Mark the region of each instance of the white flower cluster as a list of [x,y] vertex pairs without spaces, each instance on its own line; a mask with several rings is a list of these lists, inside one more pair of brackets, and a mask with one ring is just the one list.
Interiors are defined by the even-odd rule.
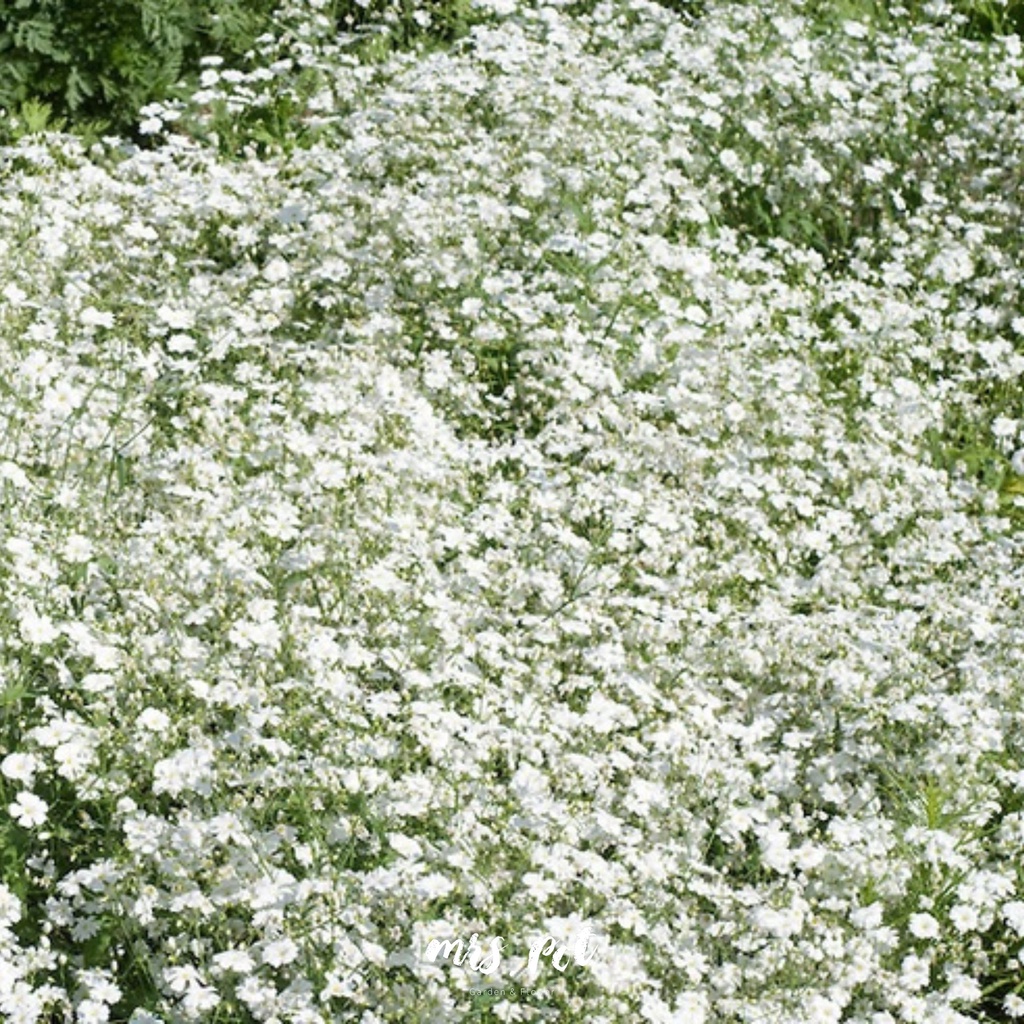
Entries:
[[[207,69],[194,102],[146,110],[143,149],[50,134],[0,150],[0,574],[0,808],[0,1012],[7,1021],[410,1023],[471,1018],[473,974],[413,953],[452,934],[569,936],[585,921],[602,942],[601,964],[538,975],[536,993],[492,1007],[497,1020],[966,1024],[1024,1014],[1024,615],[1024,440],[1020,166],[1024,166],[1023,58],[1017,37],[974,41],[944,0],[925,22],[839,20],[827,34],[797,0],[706,3],[694,18],[644,0],[486,2],[460,45],[360,64],[317,15],[268,45],[264,73]],[[278,137],[231,138],[221,114],[257,124],[297,72],[306,75]],[[527,964],[510,954],[487,984],[510,990]]]

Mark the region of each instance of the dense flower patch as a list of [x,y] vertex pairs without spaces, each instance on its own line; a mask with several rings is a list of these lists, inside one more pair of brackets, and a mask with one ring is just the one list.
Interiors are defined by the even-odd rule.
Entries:
[[[822,16],[796,2],[684,5],[487,1],[467,39],[449,49],[360,61],[310,5],[245,73],[208,62],[197,96],[144,111],[145,147],[36,135],[0,151],[0,497],[3,507],[0,679],[0,1014],[8,1021],[426,1022],[459,1020],[965,1024],[1024,1016],[1024,542],[1024,313],[1020,264],[1024,57],[1017,36],[975,38],[950,4],[910,17]],[[506,937],[495,972],[424,955],[429,943]],[[551,962],[590,928],[597,957]],[[527,970],[530,946],[548,936],[553,947]]]

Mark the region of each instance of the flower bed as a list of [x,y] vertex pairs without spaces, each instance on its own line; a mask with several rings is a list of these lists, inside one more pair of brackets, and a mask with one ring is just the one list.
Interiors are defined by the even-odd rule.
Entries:
[[208,64],[199,96],[145,110],[141,145],[34,134],[0,151],[0,497],[3,507],[0,673],[0,1013],[10,1022],[650,1021],[872,1024],[1007,1021],[1024,1013],[1022,501],[1024,486],[1021,43],[1016,35],[979,37],[949,4],[890,19],[775,0],[679,10],[640,1],[590,4],[490,2],[461,44],[363,61],[327,32],[281,34],[246,73]]

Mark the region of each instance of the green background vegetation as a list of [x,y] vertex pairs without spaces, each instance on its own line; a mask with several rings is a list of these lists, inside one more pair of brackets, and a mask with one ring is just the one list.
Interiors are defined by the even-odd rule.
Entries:
[[[274,29],[280,0],[15,0],[0,7],[0,107],[9,117],[0,130],[0,140],[14,133],[57,127],[94,134],[100,131],[131,132],[144,105],[166,98],[180,85],[186,90],[197,81],[201,57],[219,55],[229,67],[241,64],[260,36]],[[415,45],[445,45],[464,34],[477,16],[471,0],[372,0],[364,5],[352,0],[332,0],[325,10],[342,31],[362,36],[367,54],[382,52],[382,36],[370,28],[386,26],[384,49]],[[805,9],[825,32],[850,17],[887,26],[902,20],[927,20],[928,5],[913,1],[905,7],[868,0],[822,3],[812,0]],[[955,5],[965,34],[975,39],[1024,30],[1024,3],[989,0],[959,0]],[[663,6],[688,16],[699,16],[705,0],[662,0]],[[575,8],[584,14],[599,6],[597,0],[582,0]],[[8,122],[11,114],[18,116],[17,127]]]
[[[221,56],[229,67],[239,65],[262,34],[273,31],[280,0],[16,0],[0,7],[0,106],[9,113],[20,114],[30,129],[52,126],[76,129],[130,131],[143,105],[166,98],[180,81],[186,87],[197,79],[202,56]],[[365,8],[353,0],[335,0],[326,9],[341,31],[358,32],[377,22],[386,23],[393,45],[407,45],[420,38],[446,42],[465,32],[471,12],[470,0],[374,0]]]

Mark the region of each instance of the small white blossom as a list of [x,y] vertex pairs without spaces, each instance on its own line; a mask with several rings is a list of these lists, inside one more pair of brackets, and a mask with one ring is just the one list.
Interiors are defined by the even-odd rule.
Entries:
[[48,803],[30,791],[21,791],[8,808],[8,812],[15,821],[24,828],[34,828],[43,824],[46,820],[49,809]]
[[283,938],[267,944],[262,953],[263,962],[273,967],[282,967],[294,961],[298,955],[299,951],[298,947],[290,938]]
[[0,764],[0,771],[5,777],[22,783],[31,786],[35,776],[41,765],[38,757],[30,753],[15,752],[6,756]]
[[912,935],[921,939],[930,939],[937,938],[940,933],[939,923],[934,916],[928,913],[916,913],[911,916],[909,923],[909,929]]

